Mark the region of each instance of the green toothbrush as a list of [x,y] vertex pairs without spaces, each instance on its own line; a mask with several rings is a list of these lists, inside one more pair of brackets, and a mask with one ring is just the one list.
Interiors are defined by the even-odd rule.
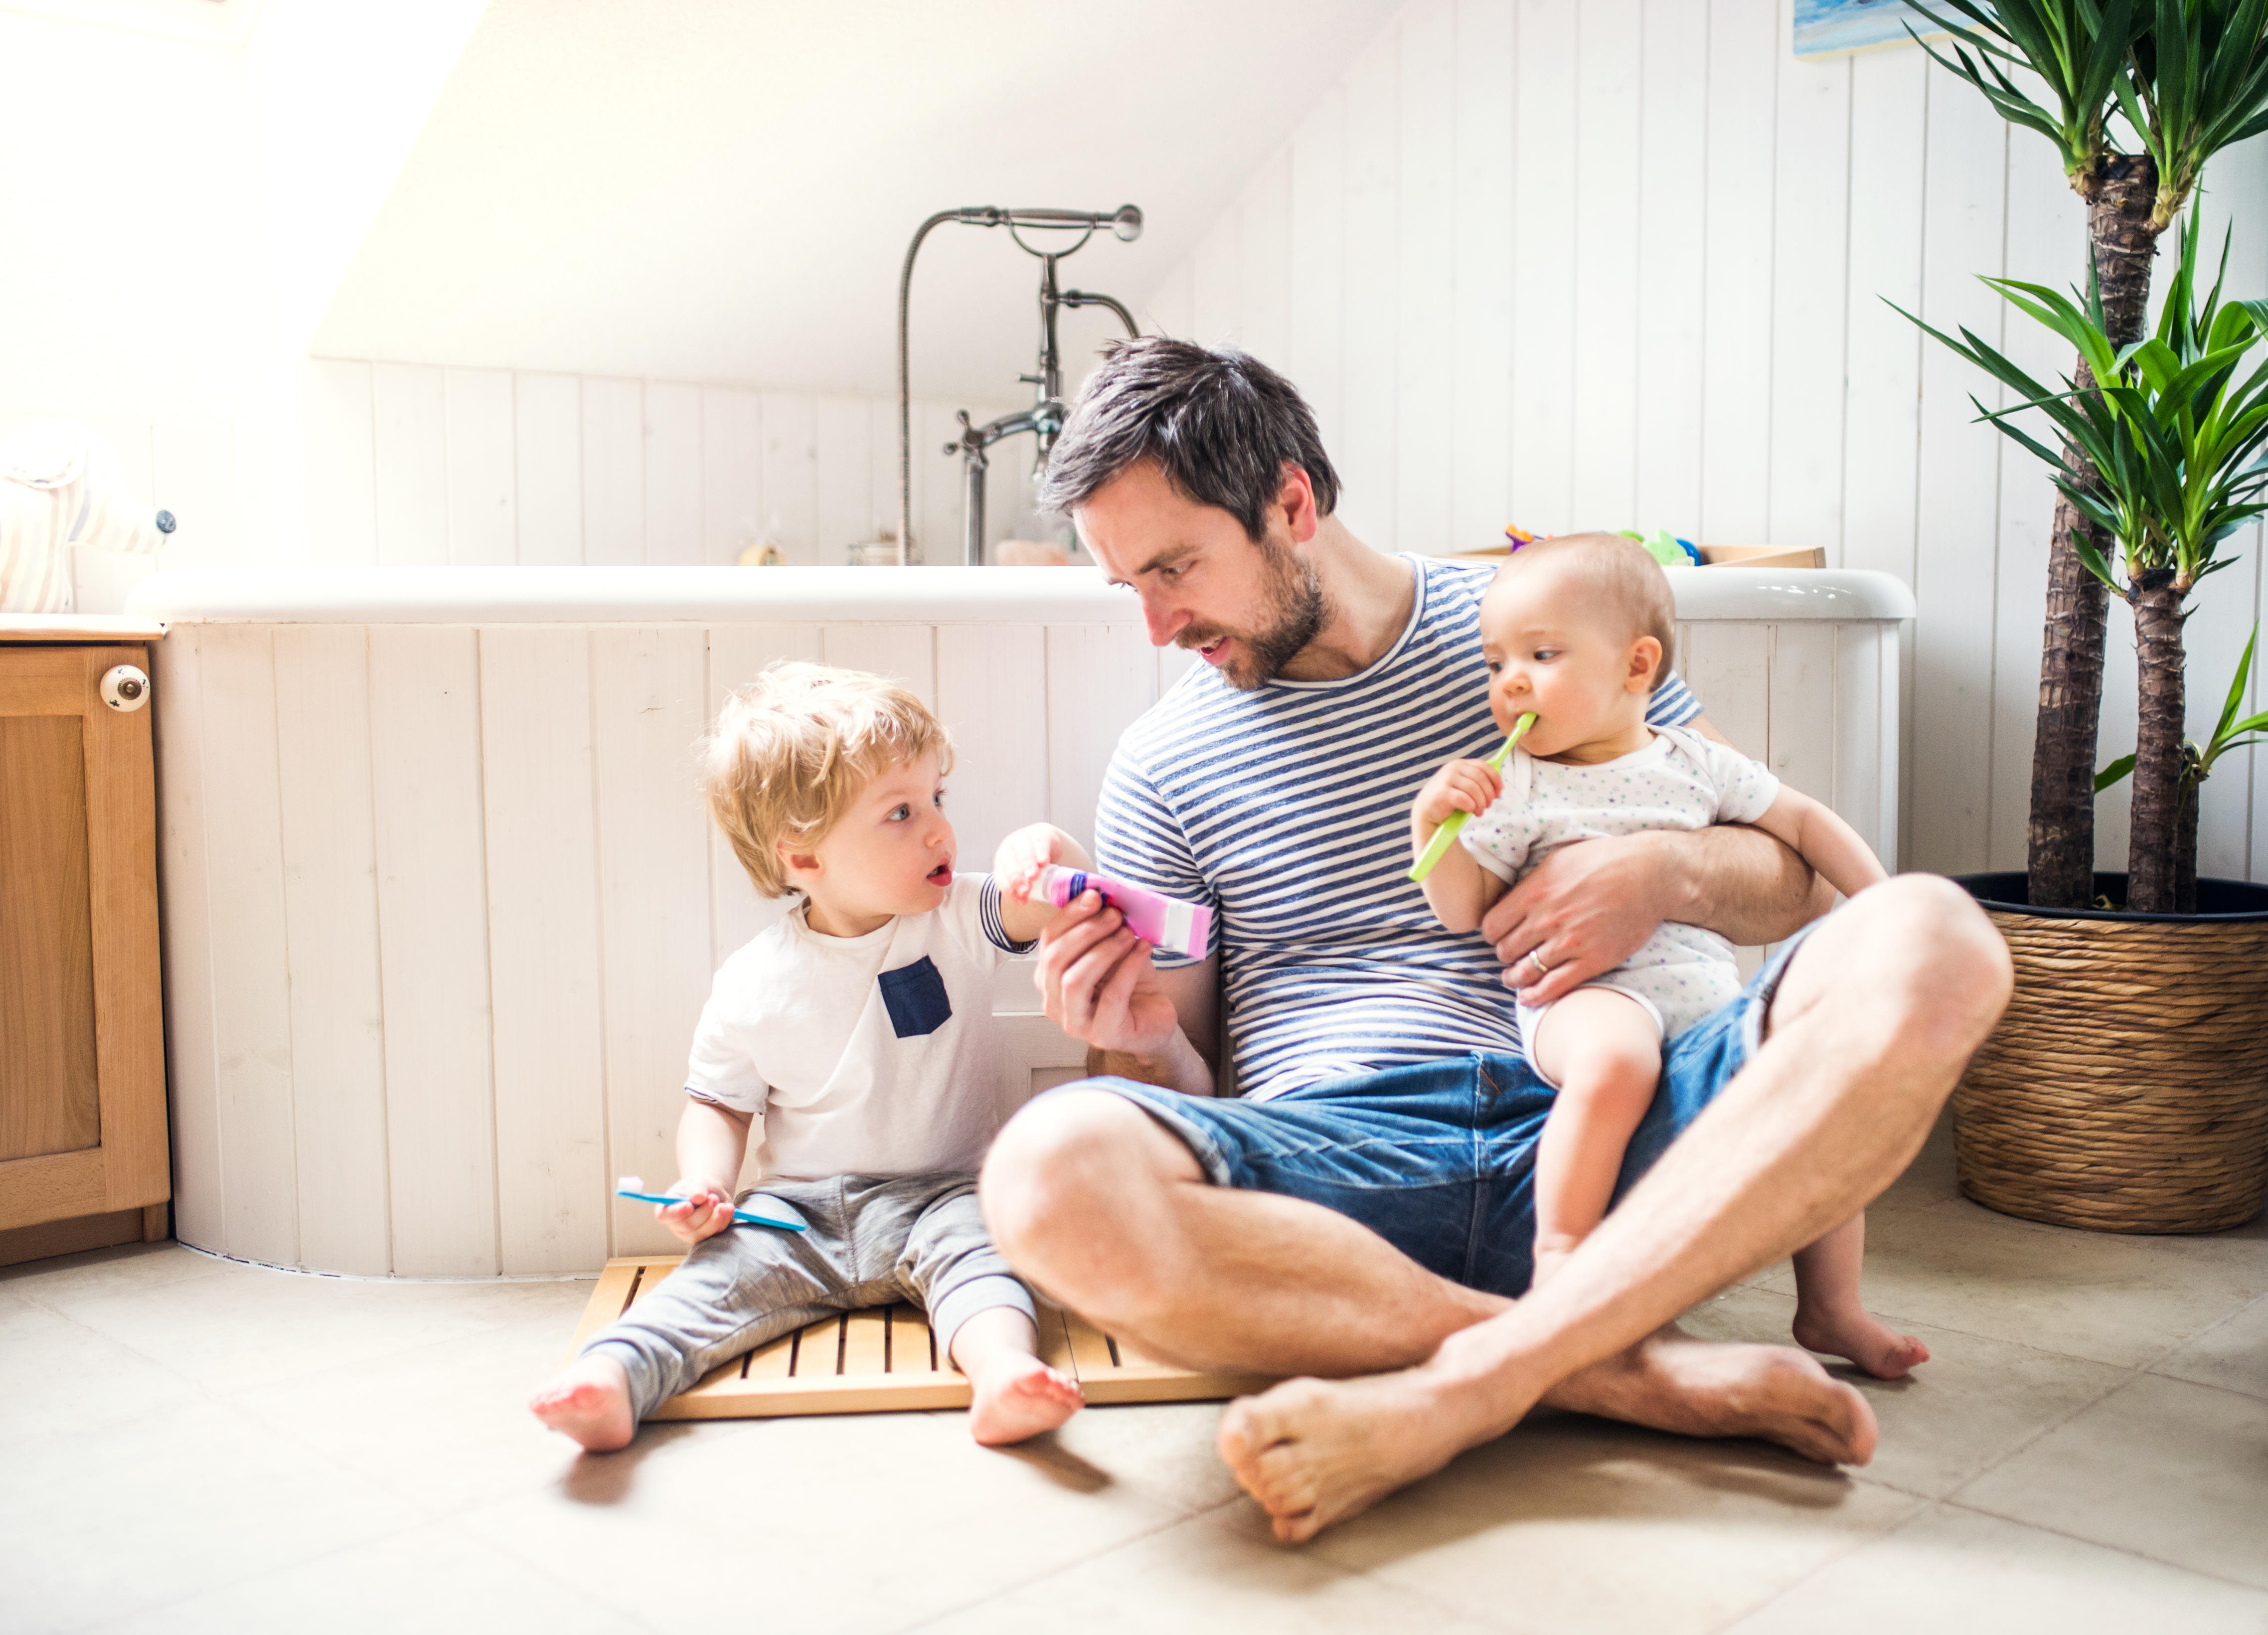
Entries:
[[[1442,823],[1407,876],[1411,882],[1423,882],[1444,857],[1470,814],[1457,810]],[[1513,750],[1538,718],[1533,711],[1521,714],[1504,744],[1484,762],[1492,770],[1501,773]]]

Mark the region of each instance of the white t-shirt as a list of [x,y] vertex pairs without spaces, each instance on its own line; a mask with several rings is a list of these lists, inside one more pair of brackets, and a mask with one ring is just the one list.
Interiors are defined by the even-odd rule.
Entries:
[[[1611,762],[1581,766],[1538,760],[1515,749],[1497,801],[1468,821],[1459,838],[1478,863],[1507,883],[1515,882],[1557,847],[1578,841],[1660,830],[1697,831],[1717,823],[1752,822],[1767,812],[1779,793],[1780,781],[1759,762],[1687,728],[1656,725],[1648,746]],[[1624,966],[1599,979],[1599,983],[1639,995],[1653,1009],[1668,1038],[1729,1002],[1740,991],[1735,955],[1725,939],[1702,927],[1664,922]]]
[[988,875],[956,873],[945,904],[927,914],[898,917],[863,938],[832,938],[810,930],[806,902],[732,955],[718,971],[695,1035],[686,1086],[688,1094],[758,1117],[762,1129],[758,1160],[764,1177],[807,1181],[851,1174],[886,1175],[975,1170],[998,1128],[995,1087],[999,1071],[992,1017],[993,973],[1002,961],[1032,946],[1011,944],[1000,923],[998,890]]

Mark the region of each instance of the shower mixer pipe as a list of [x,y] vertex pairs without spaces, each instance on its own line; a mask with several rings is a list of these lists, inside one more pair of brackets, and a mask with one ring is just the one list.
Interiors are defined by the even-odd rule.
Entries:
[[[982,564],[984,527],[984,482],[991,444],[1028,431],[1035,434],[1038,460],[1043,463],[1064,422],[1060,360],[1057,337],[1057,315],[1063,307],[1103,306],[1117,315],[1131,337],[1139,330],[1126,306],[1108,295],[1058,288],[1056,262],[1076,251],[1104,226],[1123,242],[1138,239],[1144,221],[1139,209],[1129,203],[1110,213],[974,206],[938,212],[924,221],[912,238],[902,268],[898,307],[899,512],[896,549],[901,566],[910,560],[910,403],[909,353],[910,278],[920,247],[931,230],[946,222],[986,227],[1006,226],[1017,244],[1043,263],[1039,299],[1041,332],[1036,373],[1018,377],[1035,388],[1033,407],[979,426],[961,410],[961,435],[944,451],[961,453],[964,462],[964,560],[971,565]],[[1039,249],[1026,242],[1018,229],[1078,232],[1079,238],[1064,249]]]

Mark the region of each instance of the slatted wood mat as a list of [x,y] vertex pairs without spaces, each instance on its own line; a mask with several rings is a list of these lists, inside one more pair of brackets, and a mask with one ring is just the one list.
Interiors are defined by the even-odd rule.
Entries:
[[[969,1383],[937,1349],[923,1312],[902,1303],[831,1316],[723,1365],[690,1390],[667,1401],[647,1418],[666,1420],[967,1408],[972,1397]],[[1048,1364],[1079,1379],[1088,1404],[1220,1400],[1263,1388],[1274,1381],[1267,1375],[1195,1372],[1152,1360],[1078,1316],[1042,1303],[1039,1307],[1040,1352]],[[628,1256],[609,1260],[578,1324],[569,1356],[663,1281],[682,1257]]]

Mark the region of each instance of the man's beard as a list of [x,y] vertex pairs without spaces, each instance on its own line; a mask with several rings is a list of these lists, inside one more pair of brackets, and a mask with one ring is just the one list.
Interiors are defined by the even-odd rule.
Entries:
[[1229,685],[1240,690],[1253,690],[1270,683],[1314,640],[1329,619],[1329,607],[1314,569],[1303,556],[1270,540],[1259,544],[1269,566],[1270,622],[1258,630],[1245,634],[1212,628],[1182,634],[1181,644],[1195,648],[1227,635],[1241,643],[1246,653],[1233,656],[1219,672]]

